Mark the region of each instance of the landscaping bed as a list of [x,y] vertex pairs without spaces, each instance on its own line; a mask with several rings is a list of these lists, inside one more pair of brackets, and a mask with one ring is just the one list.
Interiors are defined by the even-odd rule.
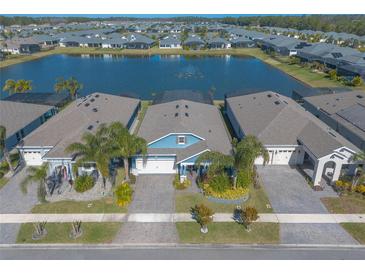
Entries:
[[246,231],[243,226],[233,222],[231,223],[212,223],[208,225],[209,232],[206,234],[200,233],[200,225],[196,223],[176,223],[178,233],[181,243],[218,243],[222,244],[226,243],[239,244],[251,244],[255,243],[262,244],[275,244],[279,243],[279,225],[272,223],[253,223],[250,232]]
[[365,244],[365,223],[342,223],[341,226],[354,238],[360,243],[363,244]]
[[321,198],[322,203],[326,206],[327,210],[331,213],[344,214],[365,214],[365,198],[360,194],[353,194],[349,196],[335,197],[331,197]]
[[[210,200],[202,194],[198,193],[190,194],[192,193],[177,193],[176,195],[175,208],[177,213],[188,213],[194,205],[203,203],[212,209],[215,213],[232,213],[236,206],[235,204],[216,203]],[[256,208],[259,213],[272,213],[273,211],[271,207],[267,207],[270,203],[263,188],[255,189],[252,184],[249,189],[249,193],[250,197],[247,202],[242,205],[247,206],[251,206]]]
[[43,239],[37,240],[32,240],[32,236],[34,229],[33,223],[22,224],[19,231],[17,238],[17,243],[86,243],[111,243],[117,233],[120,229],[122,223],[109,223],[82,223],[81,228],[82,226],[83,234],[79,238],[75,239],[71,239],[69,236],[72,227],[72,223],[47,223],[46,225],[47,235]]
[[112,197],[106,198],[98,200],[90,201],[62,201],[50,203],[45,203],[36,205],[31,211],[33,213],[123,213],[127,212],[127,208],[118,206]]

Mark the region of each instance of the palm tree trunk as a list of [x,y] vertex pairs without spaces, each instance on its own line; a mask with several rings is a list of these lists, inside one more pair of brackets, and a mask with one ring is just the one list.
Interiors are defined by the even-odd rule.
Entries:
[[125,173],[126,181],[129,181],[130,180],[129,173],[129,165],[128,158],[123,158]]
[[14,169],[12,165],[9,153],[6,148],[5,150],[4,148],[3,154],[4,152],[4,156],[9,166],[11,173],[14,173]]
[[237,175],[238,174],[234,175],[233,180],[233,188],[236,189],[237,187]]
[[106,189],[106,178],[105,177],[101,175],[103,183],[103,188]]

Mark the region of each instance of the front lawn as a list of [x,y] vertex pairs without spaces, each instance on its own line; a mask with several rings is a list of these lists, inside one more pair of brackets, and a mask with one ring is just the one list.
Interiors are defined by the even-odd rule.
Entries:
[[123,213],[127,212],[127,208],[117,206],[115,200],[112,198],[105,198],[100,200],[90,201],[62,201],[49,203],[39,204],[33,207],[31,213]]
[[255,243],[262,244],[275,244],[279,243],[279,225],[274,223],[253,223],[251,227],[253,229],[249,232],[246,231],[243,226],[236,223],[212,223],[208,225],[209,232],[206,234],[201,234],[199,224],[195,223],[187,223],[176,223],[177,229],[181,243],[220,243],[251,244]]
[[32,235],[34,231],[34,227],[32,223],[27,223],[21,225],[17,238],[17,243],[86,243],[111,243],[113,239],[117,233],[120,229],[122,223],[82,223],[81,227],[83,231],[83,235],[76,239],[71,239],[69,236],[72,227],[71,223],[47,223],[46,225],[47,235],[42,239],[36,241],[32,240]]
[[339,197],[335,197],[321,198],[322,203],[326,206],[327,210],[331,213],[344,214],[364,214],[365,212],[365,198],[360,194],[352,194],[354,195]]
[[365,244],[365,223],[342,223],[341,226],[354,238],[362,244]]
[[[205,196],[199,193],[193,193],[195,194],[187,193],[176,193],[175,203],[176,213],[188,213],[194,205],[203,203],[217,213],[232,213],[236,205],[232,204],[224,204],[212,202],[208,200]],[[270,203],[263,188],[255,189],[252,184],[250,187],[250,199],[242,206],[251,206],[256,208],[259,213],[272,213],[273,211],[271,207],[267,207]]]

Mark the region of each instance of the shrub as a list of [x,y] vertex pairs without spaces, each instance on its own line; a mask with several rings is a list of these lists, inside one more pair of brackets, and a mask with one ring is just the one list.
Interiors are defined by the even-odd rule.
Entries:
[[180,178],[178,174],[177,173],[173,182],[173,184],[174,188],[178,190],[182,190],[187,188],[191,185],[191,181],[187,179],[186,179],[182,182],[180,182]]
[[223,173],[211,178],[208,183],[210,188],[215,192],[224,192],[229,189],[231,188],[231,184],[230,179],[225,173]]
[[127,206],[130,202],[131,202],[132,198],[133,191],[129,184],[125,183],[120,185],[116,188],[115,193],[117,201],[116,202],[118,206],[123,207]]
[[241,216],[241,218],[244,224],[248,230],[250,230],[250,226],[252,222],[257,220],[258,218],[258,213],[256,209],[257,208],[251,207],[247,207],[242,211]]
[[130,184],[135,184],[136,180],[136,179],[135,175],[131,174],[129,174],[130,180]]
[[361,194],[365,195],[365,185],[360,185],[356,186],[356,187],[355,191]]
[[214,213],[213,210],[203,204],[199,204],[201,205],[195,205],[194,209],[193,207],[191,211],[191,212],[196,221],[203,227],[212,222]]
[[248,170],[240,170],[237,175],[237,187],[244,188],[248,188],[251,183],[253,182],[252,173],[251,171],[247,169]]
[[337,78],[337,74],[336,70],[330,70],[328,73],[330,79],[332,80],[336,80]]
[[205,185],[204,187],[204,191],[205,195],[217,198],[224,199],[233,200],[242,198],[243,196],[248,194],[249,193],[249,189],[247,188],[239,188],[241,187],[234,189],[228,189],[223,192],[215,192],[209,185]]
[[337,182],[336,180],[335,187],[338,192],[342,192],[348,190],[350,190],[351,186],[351,183],[349,182],[338,180]]
[[354,86],[361,86],[363,83],[363,81],[361,77],[360,76],[356,76],[352,79],[351,84]]
[[81,193],[91,189],[94,185],[94,181],[92,177],[88,175],[83,175],[78,177],[77,177],[75,181],[75,185],[74,188],[77,192],[81,192]]

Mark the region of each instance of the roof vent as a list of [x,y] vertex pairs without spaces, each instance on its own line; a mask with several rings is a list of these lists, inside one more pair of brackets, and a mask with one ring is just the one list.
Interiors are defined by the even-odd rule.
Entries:
[[97,94],[96,93],[95,98],[97,98],[101,95]]
[[93,129],[93,125],[89,125],[87,128],[88,130],[92,130]]
[[275,101],[274,103],[277,105],[281,104],[280,103],[280,101]]
[[189,114],[187,113],[184,114],[186,115],[184,116],[189,117]]
[[98,112],[98,109],[97,108],[93,108],[92,111],[94,112]]
[[210,134],[212,132],[210,128],[208,131]]
[[178,117],[178,113],[175,113],[175,117]]
[[87,107],[91,104],[87,103],[84,103],[86,104],[83,106]]
[[270,98],[273,96],[271,94],[267,94],[267,97]]
[[254,100],[257,98],[254,96],[253,99]]
[[94,102],[96,100],[93,98],[89,100],[91,101],[89,102]]

